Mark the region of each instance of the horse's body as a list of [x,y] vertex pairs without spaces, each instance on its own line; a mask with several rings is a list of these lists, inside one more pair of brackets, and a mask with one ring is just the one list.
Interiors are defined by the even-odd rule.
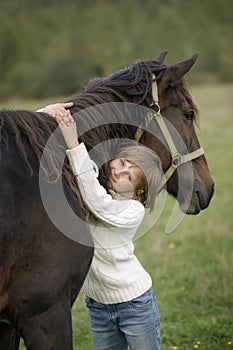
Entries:
[[[2,125],[2,138],[8,137],[7,144],[2,141],[1,149],[0,184],[0,317],[0,350],[18,349],[19,335],[24,339],[28,349],[72,349],[71,317],[70,312],[71,304],[75,299],[81,287],[92,258],[93,250],[88,228],[80,219],[81,224],[77,230],[77,234],[85,237],[87,245],[81,245],[65,237],[51,222],[42,204],[39,189],[39,167],[34,154],[24,137],[23,144],[27,153],[27,158],[33,170],[33,175],[25,167],[25,161],[19,154],[19,148],[15,143],[15,139],[20,134],[13,134],[10,130],[13,121],[23,117],[29,120],[28,126],[34,126],[33,113],[22,111],[18,112],[2,112],[0,116]],[[69,201],[78,215],[84,216],[77,201],[64,181],[65,190]],[[52,205],[59,205],[56,198],[51,198]],[[56,187],[56,183],[49,183],[48,188]]]
[[[72,350],[71,306],[79,292],[90,265],[93,253],[89,229],[84,220],[85,208],[73,183],[68,165],[64,167],[64,185],[66,196],[75,213],[81,218],[79,227],[73,229],[84,245],[77,243],[63,235],[51,222],[42,204],[39,187],[39,161],[44,147],[50,135],[54,130],[56,125],[49,117],[42,114],[24,111],[2,111],[0,115],[1,139],[0,196],[0,350],[18,350],[19,336],[24,339],[27,349],[32,350]],[[71,98],[75,106],[70,110],[73,114],[92,105],[107,102],[129,102],[149,107],[152,101],[152,72],[157,78],[160,106],[163,116],[173,124],[182,138],[189,153],[200,147],[194,130],[193,119],[196,109],[182,79],[183,75],[189,70],[195,61],[196,57],[172,66],[166,66],[163,62],[166,53],[162,53],[156,60],[140,62],[107,78],[93,81],[75,97]],[[190,214],[195,214],[207,207],[213,194],[213,184],[204,155],[193,160],[194,183],[191,199],[187,204],[185,189],[189,184],[189,176],[185,177],[186,164],[181,165],[183,169],[182,180],[184,187],[178,200],[181,208]],[[132,126],[115,128],[108,126],[84,133],[81,137],[89,149],[100,142],[114,136],[134,139],[136,128]],[[171,157],[167,148],[149,132],[143,132],[139,139],[141,143],[155,150],[161,158],[164,171],[169,168]],[[177,198],[178,188],[178,180],[176,171],[167,184],[167,191]],[[58,197],[51,198],[51,205],[59,207]],[[47,182],[48,189],[55,186],[57,182]],[[158,128],[155,121],[151,121],[150,129]],[[51,159],[51,168],[55,167],[56,161]]]

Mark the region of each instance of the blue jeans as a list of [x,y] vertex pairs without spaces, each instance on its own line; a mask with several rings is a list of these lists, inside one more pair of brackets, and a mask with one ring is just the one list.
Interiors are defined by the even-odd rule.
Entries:
[[91,327],[92,341],[94,350],[127,350],[129,345],[130,350],[160,350],[160,317],[154,294],[152,288],[139,297],[127,302],[106,305],[98,302],[86,296],[86,304],[89,310],[90,323]]

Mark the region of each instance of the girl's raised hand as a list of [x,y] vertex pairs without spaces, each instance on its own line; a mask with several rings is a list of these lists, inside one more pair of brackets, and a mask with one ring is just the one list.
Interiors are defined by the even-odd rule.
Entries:
[[63,109],[65,110],[60,111],[59,115],[56,115],[55,117],[59,125],[59,127],[63,136],[65,141],[68,148],[71,149],[79,145],[78,138],[78,134],[76,124],[69,110]]
[[78,138],[78,136],[76,124],[68,108],[70,108],[73,106],[73,102],[70,102],[66,103],[58,103],[49,105],[37,111],[40,112],[46,113],[55,118],[58,124],[65,141],[68,148],[73,148],[79,145]]
[[67,109],[72,107],[73,106],[73,102],[70,102],[66,103],[59,103],[48,105],[43,108],[37,111],[40,112],[46,113],[55,118],[59,122],[61,119],[63,115],[63,113],[67,111]]

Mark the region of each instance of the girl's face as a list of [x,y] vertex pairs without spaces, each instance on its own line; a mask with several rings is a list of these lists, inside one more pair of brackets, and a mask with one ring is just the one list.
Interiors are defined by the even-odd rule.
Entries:
[[108,179],[109,181],[109,185],[110,189],[112,189],[116,192],[120,193],[127,192],[132,192],[133,195],[140,194],[144,192],[143,190],[138,190],[136,194],[136,189],[138,185],[143,174],[142,170],[135,164],[129,161],[125,158],[117,158],[109,162],[110,174]]

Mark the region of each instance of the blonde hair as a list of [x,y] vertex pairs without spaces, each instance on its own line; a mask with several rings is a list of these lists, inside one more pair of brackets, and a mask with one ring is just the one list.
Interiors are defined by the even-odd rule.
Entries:
[[120,158],[122,157],[135,164],[142,170],[143,176],[139,179],[136,191],[143,190],[142,194],[137,195],[137,199],[146,207],[152,210],[154,206],[155,200],[162,177],[162,169],[161,160],[155,152],[148,148],[144,146],[137,144],[138,145],[129,146],[122,149],[120,151],[115,158]]

